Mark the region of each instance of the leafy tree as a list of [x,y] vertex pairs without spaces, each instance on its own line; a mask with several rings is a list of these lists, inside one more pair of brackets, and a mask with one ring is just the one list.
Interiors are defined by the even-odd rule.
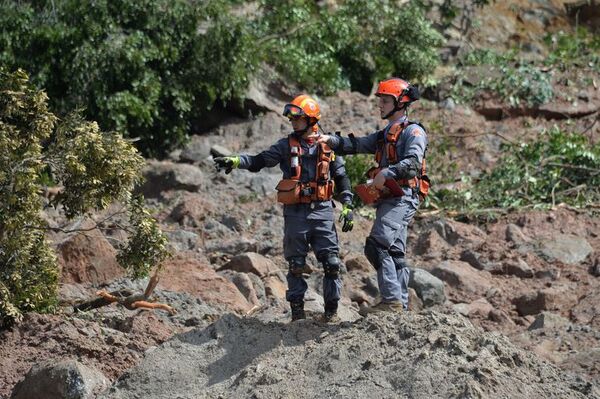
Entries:
[[0,4],[0,44],[3,50],[0,62],[12,69],[22,67],[30,71],[37,86],[45,88],[53,100],[53,108],[61,114],[83,106],[86,116],[98,121],[103,128],[125,132],[131,137],[139,138],[138,147],[150,155],[161,155],[184,142],[195,120],[201,119],[217,100],[224,102],[240,97],[244,91],[256,60],[254,56],[253,41],[243,20],[230,16],[226,7],[229,2],[214,0],[200,3],[183,0],[142,0],[133,2],[125,0],[43,0],[15,2],[5,1]]
[[120,131],[137,140],[136,144],[146,155],[161,156],[183,143],[191,130],[206,127],[205,117],[213,106],[242,100],[249,82],[261,61],[273,65],[285,78],[311,92],[331,94],[340,89],[353,89],[369,93],[375,80],[388,75],[399,75],[410,80],[419,80],[432,72],[438,62],[437,49],[442,40],[425,16],[420,2],[414,0],[400,7],[392,0],[376,2],[350,0],[330,8],[308,0],[260,0],[256,14],[241,16],[232,9],[241,3],[236,0],[210,0],[204,1],[170,0],[25,0],[17,2],[0,0],[0,64],[11,70],[23,68],[29,71],[35,84],[49,93],[52,108],[59,116],[80,107],[87,118],[97,121],[103,129]]
[[128,243],[122,247],[119,261],[135,277],[147,275],[149,270],[167,257],[166,239],[159,230],[156,222],[143,208],[141,200],[132,197],[132,190],[141,180],[141,171],[144,161],[131,144],[116,133],[102,133],[95,122],[88,122],[73,113],[61,121],[48,110],[48,99],[45,93],[33,88],[26,73],[20,70],[12,74],[0,68],[0,327],[20,318],[21,314],[28,311],[51,311],[56,305],[58,270],[56,259],[45,237],[45,231],[49,228],[41,217],[43,182],[48,176],[62,188],[52,203],[70,219],[105,209],[115,200],[128,205],[127,210],[131,215],[129,224],[122,227],[130,233]]

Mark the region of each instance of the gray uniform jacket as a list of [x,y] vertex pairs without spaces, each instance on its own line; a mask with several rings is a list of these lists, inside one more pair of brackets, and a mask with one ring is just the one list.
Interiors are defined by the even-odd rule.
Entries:
[[[289,137],[285,137],[279,140],[268,149],[254,156],[250,155],[240,155],[240,168],[247,169],[252,172],[257,172],[266,167],[272,167],[279,165],[285,179],[291,178]],[[332,201],[322,201],[308,204],[284,205],[284,217],[296,217],[311,220],[334,220]],[[330,163],[330,177],[334,179],[336,186],[336,190],[339,194],[342,203],[351,203],[353,196],[350,181],[347,175],[342,157],[336,156],[334,161]],[[315,181],[318,150],[318,143],[310,145],[301,139],[300,142],[302,153],[300,162],[302,170],[301,181],[305,183]]]
[[[416,124],[411,124],[404,129],[396,144],[397,158],[399,161],[395,164],[389,165],[387,155],[384,150],[381,162],[381,167],[388,167],[386,177],[396,179],[414,177],[407,175],[407,171],[413,170],[417,168],[416,172],[420,171],[422,162],[428,143],[427,135],[423,128]],[[362,137],[357,137],[353,139],[346,137],[333,136],[330,144],[332,149],[341,154],[366,153],[375,154],[377,147],[377,143],[382,134],[387,144],[387,133],[393,123],[389,123],[382,131],[378,131]],[[413,195],[412,189],[406,187],[404,190],[406,195]],[[394,122],[395,123],[404,122],[406,117]]]

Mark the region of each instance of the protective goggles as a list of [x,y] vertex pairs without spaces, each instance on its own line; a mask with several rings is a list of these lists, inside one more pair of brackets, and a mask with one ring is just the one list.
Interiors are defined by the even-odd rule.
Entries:
[[304,112],[300,107],[293,104],[286,104],[283,111],[283,116],[284,116],[290,119],[297,119],[306,115],[305,114]]

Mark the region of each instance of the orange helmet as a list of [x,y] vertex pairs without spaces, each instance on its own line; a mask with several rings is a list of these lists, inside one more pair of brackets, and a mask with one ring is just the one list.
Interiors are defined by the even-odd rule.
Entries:
[[320,108],[317,102],[312,98],[306,94],[302,94],[294,98],[291,103],[286,104],[284,108],[283,115],[289,118],[302,117],[308,117],[310,126],[316,124],[321,117]]
[[375,95],[377,96],[388,95],[393,96],[398,103],[410,103],[417,100],[419,98],[417,89],[409,83],[402,79],[396,78],[390,78],[379,83],[377,91]]

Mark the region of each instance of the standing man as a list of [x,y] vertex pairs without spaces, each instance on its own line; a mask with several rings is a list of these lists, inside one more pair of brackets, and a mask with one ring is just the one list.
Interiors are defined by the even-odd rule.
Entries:
[[319,141],[327,144],[339,154],[372,153],[379,166],[370,176],[373,180],[373,184],[380,192],[377,204],[376,219],[365,244],[364,252],[369,261],[377,271],[378,283],[382,299],[380,303],[363,312],[393,311],[398,312],[408,309],[408,287],[410,272],[405,258],[406,250],[407,228],[418,208],[421,197],[427,195],[429,181],[425,174],[425,155],[428,141],[424,127],[418,123],[408,121],[407,112],[409,105],[420,97],[418,89],[402,79],[393,78],[380,82],[376,94],[379,98],[378,105],[382,119],[388,120],[388,124],[384,129],[362,137],[321,136]]
[[318,122],[321,116],[318,102],[306,95],[300,95],[284,107],[283,115],[290,120],[293,130],[291,134],[279,140],[268,149],[254,156],[248,155],[214,158],[218,168],[225,168],[228,174],[235,168],[247,169],[252,172],[257,172],[266,167],[279,166],[284,176],[277,186],[278,201],[284,204],[284,255],[289,265],[289,271],[287,275],[288,288],[285,299],[290,302],[292,321],[305,318],[304,305],[304,296],[308,287],[304,274],[313,272],[306,263],[306,257],[310,246],[324,269],[323,292],[325,305],[322,321],[327,322],[335,321],[341,292],[340,265],[338,239],[335,227],[332,197],[336,185],[343,205],[340,219],[344,222],[342,231],[350,231],[353,225],[351,182],[346,174],[343,158],[336,156],[327,144],[318,142]]

